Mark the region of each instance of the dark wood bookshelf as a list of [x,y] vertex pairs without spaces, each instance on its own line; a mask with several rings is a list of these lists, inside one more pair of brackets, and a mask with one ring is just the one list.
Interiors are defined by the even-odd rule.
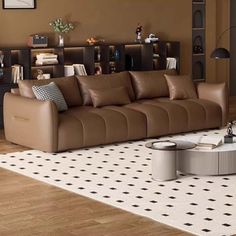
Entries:
[[[141,71],[166,69],[166,61],[168,57],[174,57],[177,61],[177,69],[179,72],[180,66],[180,43],[173,41],[157,41],[159,42],[149,44],[129,42],[125,43],[104,43],[96,45],[74,45],[66,47],[31,48],[27,47],[0,48],[0,52],[5,56],[3,61],[4,67],[0,69],[0,127],[3,127],[3,112],[2,110],[4,94],[18,85],[12,82],[12,65],[20,65],[23,69],[23,79],[25,80],[37,78],[37,71],[41,70],[45,73],[50,74],[51,78],[61,77],[65,76],[64,69],[64,65],[80,64],[84,64],[86,71],[88,75],[93,75],[99,66],[103,74],[114,73],[129,70]],[[36,65],[36,56],[40,53],[55,53],[58,57],[58,64],[48,65]]]

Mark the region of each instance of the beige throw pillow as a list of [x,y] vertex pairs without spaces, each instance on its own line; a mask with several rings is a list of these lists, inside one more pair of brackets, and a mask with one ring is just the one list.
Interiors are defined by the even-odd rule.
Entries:
[[128,90],[126,87],[118,87],[116,88],[104,89],[100,89],[96,90],[94,89],[89,89],[89,93],[90,93],[94,108],[95,107],[99,107],[111,105],[125,105],[130,103],[131,102],[129,97]]
[[193,82],[190,77],[191,76],[176,76],[166,75],[165,73],[165,78],[166,78],[169,89],[170,97],[171,100],[180,99],[186,99],[193,98],[197,98],[197,96],[195,88]]

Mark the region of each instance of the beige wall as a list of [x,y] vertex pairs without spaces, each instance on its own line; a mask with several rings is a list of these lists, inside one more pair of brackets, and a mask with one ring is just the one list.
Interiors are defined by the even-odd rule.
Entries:
[[75,30],[69,34],[66,44],[73,44],[84,43],[87,37],[98,36],[105,38],[107,42],[122,42],[133,41],[135,38],[135,27],[139,21],[144,27],[144,35],[146,36],[151,32],[155,33],[163,40],[175,40],[181,42],[181,73],[191,73],[191,0],[111,0],[37,0],[37,9],[33,10],[0,10],[0,27],[1,31],[0,44],[1,47],[12,46],[24,46],[28,35],[37,33],[42,34],[46,34],[49,36],[51,45],[55,45],[54,41],[55,37],[48,23],[52,20],[59,17],[66,18],[78,24]]

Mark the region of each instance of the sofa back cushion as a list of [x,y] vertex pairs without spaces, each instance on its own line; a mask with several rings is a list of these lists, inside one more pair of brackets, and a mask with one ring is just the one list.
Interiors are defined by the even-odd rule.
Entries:
[[169,96],[169,91],[168,87],[164,74],[175,75],[177,74],[176,70],[171,69],[173,70],[165,70],[145,71],[132,71],[130,72],[132,80],[133,87],[135,92],[136,99],[146,99],[160,97],[164,97]]
[[112,88],[124,87],[127,88],[129,96],[132,102],[135,98],[135,97],[131,82],[129,73],[127,72],[119,72],[121,73],[116,73],[112,74],[104,75],[80,76],[77,76],[79,83],[82,96],[83,100],[83,105],[91,105],[93,104],[89,90],[108,90]]
[[82,100],[79,89],[78,83],[76,77],[72,76],[68,77],[56,78],[51,79],[39,80],[23,80],[19,81],[19,87],[20,95],[26,97],[31,98],[35,98],[35,96],[32,89],[33,86],[39,86],[48,84],[52,82],[56,82],[55,83],[58,87],[62,93],[68,106],[78,106],[82,105]]
[[131,102],[130,99],[127,88],[125,87],[116,87],[118,88],[104,89],[99,89],[97,90],[93,89],[89,89],[90,94],[92,99],[93,105],[95,107],[101,107],[111,105],[126,105],[130,103]]

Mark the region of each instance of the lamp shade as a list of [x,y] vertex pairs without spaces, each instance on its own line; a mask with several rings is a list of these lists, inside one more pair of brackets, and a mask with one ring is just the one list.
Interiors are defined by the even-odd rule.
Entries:
[[230,58],[230,53],[227,49],[223,48],[216,48],[211,54],[211,58],[218,59],[225,59]]

